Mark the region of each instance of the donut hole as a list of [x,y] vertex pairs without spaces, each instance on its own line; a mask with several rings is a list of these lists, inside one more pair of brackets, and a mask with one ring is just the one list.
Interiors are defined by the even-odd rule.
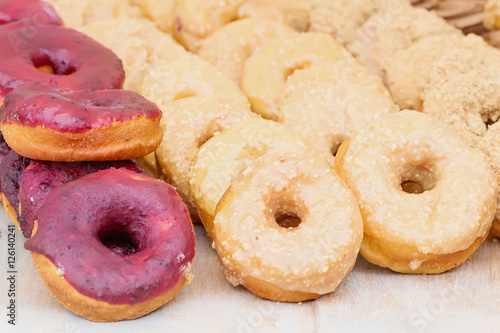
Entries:
[[300,217],[296,214],[292,212],[282,212],[284,213],[279,213],[275,214],[274,218],[276,222],[280,227],[288,229],[291,228],[296,228],[300,225],[302,221]]
[[403,175],[400,184],[402,191],[411,194],[421,194],[434,188],[436,182],[436,178],[433,172],[426,167],[420,166],[409,168]]
[[311,66],[311,62],[309,60],[305,60],[294,64],[294,65],[287,68],[286,69],[284,73],[284,81],[286,82],[289,77],[293,75],[296,71],[305,69]]
[[61,76],[74,74],[75,70],[68,62],[63,59],[56,59],[55,57],[45,54],[34,56],[32,60],[34,66],[39,70],[43,72],[55,75],[61,75]]
[[499,118],[494,119],[488,118],[486,122],[485,123],[486,128],[488,129],[492,126],[496,124],[498,122]]
[[173,96],[172,102],[173,101],[175,101],[180,100],[186,98],[192,97],[196,97],[197,95],[194,91],[190,90],[186,90],[178,92]]
[[139,247],[137,240],[132,237],[131,233],[127,230],[120,230],[117,228],[104,228],[99,231],[98,236],[101,243],[106,247],[117,254],[122,255],[130,255],[136,253]]

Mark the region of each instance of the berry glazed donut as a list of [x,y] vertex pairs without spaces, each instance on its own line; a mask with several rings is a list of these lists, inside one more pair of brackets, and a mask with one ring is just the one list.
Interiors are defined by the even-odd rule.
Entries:
[[18,219],[21,231],[26,238],[30,238],[32,234],[37,211],[43,204],[49,194],[54,188],[89,174],[102,170],[113,168],[124,168],[138,173],[142,172],[133,161],[102,162],[86,162],[64,163],[31,160],[28,165],[22,172],[19,178],[19,219]]
[[352,56],[338,43],[329,35],[318,33],[308,33],[287,37],[266,45],[249,57],[244,66],[241,82],[241,88],[251,102],[253,111],[267,119],[276,120],[278,116],[278,109],[283,100],[286,80],[296,69],[303,69],[322,62],[353,61]]
[[209,62],[235,81],[239,84],[241,77],[244,65],[249,56],[254,53],[256,49],[273,40],[297,33],[292,28],[283,23],[267,19],[248,18],[229,23],[204,40],[197,55]]
[[318,150],[328,156],[335,155],[339,146],[347,137],[356,132],[365,124],[373,121],[388,113],[398,112],[399,108],[394,103],[389,93],[379,78],[371,74],[362,66],[356,63],[346,64],[341,62],[320,65],[301,70],[297,70],[288,79],[285,86],[285,98],[280,110],[279,121],[311,141]]
[[65,307],[88,320],[97,321],[115,321],[133,319],[145,315],[166,303],[182,289],[183,285],[191,279],[191,264],[195,251],[194,231],[185,205],[172,187],[164,182],[130,171],[113,169],[102,171],[88,175],[55,188],[38,211],[36,233],[25,244],[25,248],[31,252],[34,264],[52,295]]
[[235,124],[217,134],[209,140],[201,147],[192,164],[189,174],[189,187],[201,220],[210,238],[217,204],[230,185],[232,180],[240,174],[258,158],[272,152],[297,153],[310,153],[315,150],[306,140],[283,125],[271,121],[260,119],[253,119]]
[[193,205],[194,201],[189,188],[189,173],[190,167],[201,146],[215,134],[236,123],[259,117],[247,109],[240,109],[229,103],[224,105],[218,98],[202,97],[189,97],[170,103],[163,111],[163,116],[160,123],[164,134],[162,142],[156,151],[156,157],[162,179],[173,185],[190,209],[191,216],[198,216]]
[[498,190],[491,167],[479,151],[473,149],[449,127],[426,115],[415,111],[404,111],[389,115],[364,127],[357,133],[343,143],[335,160],[335,169],[357,198],[364,221],[364,236],[360,252],[369,262],[401,273],[416,274],[437,274],[459,266],[475,251],[486,238],[495,215]]
[[20,229],[19,218],[19,180],[23,171],[29,164],[31,160],[19,155],[15,151],[11,150],[8,154],[2,158],[2,161],[0,165],[0,187],[3,203],[7,213],[14,222],[16,226]]
[[325,161],[312,155],[288,154],[270,154],[258,160],[239,177],[235,179],[217,206],[213,230],[215,249],[220,257],[227,279],[235,286],[241,284],[259,297],[281,302],[297,302],[314,299],[324,294],[333,292],[354,266],[361,244],[363,224],[360,212],[354,195]]
[[0,0],[0,25],[18,21],[27,21],[36,26],[45,25],[62,25],[62,21],[52,6],[44,1],[34,0]]
[[225,103],[231,102],[235,104],[238,108],[250,110],[250,106],[248,100],[236,83],[207,62],[194,56],[188,56],[188,57],[170,62],[158,62],[148,73],[139,87],[138,92],[146,98],[156,103],[161,110],[165,109],[169,103],[183,98],[196,96],[207,97],[215,97],[223,99]]
[[133,159],[144,156],[155,150],[161,142],[162,130],[159,124],[161,112],[155,105],[134,92],[123,90],[101,90],[71,91],[37,83],[31,83],[16,89],[7,96],[0,111],[2,132],[8,145],[21,155],[34,159],[69,162],[76,161],[105,161]]
[[[5,46],[0,49],[0,93],[1,100],[12,90],[28,82],[37,82],[55,85],[64,89],[76,90],[95,89],[93,90],[122,88],[124,73],[121,61],[109,50],[88,37],[74,30],[58,26],[47,25],[36,27],[36,34],[26,34],[23,29],[17,29],[6,31],[0,31],[0,45]],[[48,73],[37,69],[47,65],[52,67],[53,73]]]

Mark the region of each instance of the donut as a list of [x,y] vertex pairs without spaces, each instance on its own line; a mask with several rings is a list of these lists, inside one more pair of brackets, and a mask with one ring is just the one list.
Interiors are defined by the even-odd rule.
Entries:
[[19,155],[11,149],[8,154],[2,158],[2,161],[0,165],[0,191],[2,196],[2,200],[8,215],[13,220],[15,225],[20,229],[19,218],[19,180],[22,172],[29,164],[31,160]]
[[0,25],[18,21],[27,21],[32,24],[37,26],[44,25],[62,25],[61,19],[51,5],[43,1],[35,0],[0,0]]
[[201,146],[215,134],[236,123],[259,117],[245,109],[240,109],[229,103],[223,104],[219,99],[207,97],[189,97],[170,103],[163,111],[163,117],[160,123],[164,134],[162,142],[156,151],[156,157],[162,179],[173,185],[190,209],[192,217],[197,215],[193,205],[194,201],[189,188],[189,173],[190,167]]
[[213,234],[215,248],[221,260],[227,279],[235,286],[241,284],[257,296],[279,302],[298,302],[317,298],[321,295],[334,291],[354,266],[360,248],[363,228],[361,215],[354,195],[326,162],[311,155],[277,153],[268,155],[258,160],[239,177],[235,179],[219,203],[214,221]]
[[165,109],[169,103],[183,98],[195,96],[208,97],[215,97],[223,99],[225,103],[231,102],[239,108],[251,110],[248,100],[236,83],[207,62],[194,56],[188,56],[188,57],[169,62],[160,61],[147,73],[137,91],[146,98],[156,103],[161,110]]
[[306,68],[317,63],[343,61],[350,62],[353,58],[341,45],[328,35],[317,33],[307,33],[294,35],[265,45],[249,57],[244,66],[241,81],[241,88],[251,102],[253,111],[267,119],[276,120],[278,116],[278,109],[284,99],[284,87],[287,77],[296,70]]
[[498,190],[493,171],[482,154],[471,147],[449,127],[429,116],[415,111],[404,111],[388,115],[367,125],[342,144],[335,160],[335,169],[357,198],[364,221],[364,235],[360,252],[365,259],[374,264],[397,272],[411,274],[438,274],[460,265],[473,253],[486,238],[495,215]]
[[32,82],[14,90],[5,98],[3,107],[0,111],[2,132],[8,145],[21,155],[34,159],[69,162],[76,161],[106,161],[131,159],[141,157],[155,150],[161,142],[162,132],[159,122],[162,113],[155,105],[134,92],[123,90],[95,90],[72,91]]
[[[144,78],[154,67],[158,61],[164,61],[168,62],[186,57],[189,53],[169,35],[159,30],[154,24],[146,19],[130,18],[117,18],[97,21],[88,24],[81,28],[80,31],[113,51],[123,62],[125,73],[124,89],[132,90],[138,92],[138,87]],[[162,4],[167,5],[166,1],[162,1]]]
[[310,153],[315,151],[306,140],[283,125],[271,121],[260,119],[251,119],[233,125],[216,134],[202,146],[191,165],[189,176],[189,184],[191,193],[200,218],[209,236],[211,236],[216,207],[221,198],[231,184],[231,181],[251,165],[254,160],[271,152],[298,153]]
[[68,27],[79,30],[86,25],[98,21],[113,18],[138,18],[142,16],[142,13],[139,7],[134,4],[137,0],[108,0],[104,1],[98,0],[44,0],[53,5],[63,20],[66,27]]
[[279,121],[311,141],[317,149],[327,156],[335,155],[339,146],[347,137],[356,132],[365,124],[379,118],[386,113],[398,112],[399,108],[394,103],[390,95],[379,78],[371,74],[360,64],[354,63],[347,65],[341,62],[310,67],[306,69],[295,71],[288,79],[285,85],[285,97],[279,113]]
[[19,178],[19,188],[18,192],[19,208],[19,216],[18,220],[21,231],[26,238],[30,238],[32,234],[37,211],[41,207],[52,190],[61,185],[79,178],[91,173],[106,169],[115,168],[124,168],[139,173],[141,172],[135,163],[131,161],[105,162],[85,162],[63,163],[31,160],[27,166],[22,172]]
[[[109,50],[77,31],[63,27],[50,25],[36,27],[29,35],[22,28],[8,31],[0,31],[0,55],[2,61],[0,65],[0,99],[4,99],[7,94],[14,89],[28,82],[38,82],[52,84],[65,89],[75,90],[94,89],[108,89],[121,88],[124,80],[124,74],[121,61]],[[53,68],[53,73],[49,73],[38,70],[37,67],[49,65]]]
[[372,16],[363,25],[358,31],[354,41],[348,45],[348,49],[368,68],[370,72],[379,76],[386,82],[386,69],[389,64],[396,60],[397,51],[404,50],[420,39],[429,36],[447,36],[458,35],[463,36],[462,32],[448,23],[442,18],[433,13],[422,8],[417,8],[410,6],[403,6],[396,14],[392,14],[386,10],[381,11]]
[[274,21],[269,19],[247,18],[232,22],[226,25],[212,34],[203,41],[199,50],[198,55],[216,67],[239,84],[243,69],[244,64],[248,58],[256,49],[273,40],[297,33],[292,28],[283,23]]
[[36,232],[25,244],[25,248],[31,252],[35,267],[52,295],[66,308],[91,321],[115,321],[132,319],[145,315],[166,303],[182,289],[183,285],[191,279],[191,263],[195,250],[194,231],[185,205],[172,187],[158,180],[126,170],[110,169],[91,174],[57,187],[49,195],[37,214]]

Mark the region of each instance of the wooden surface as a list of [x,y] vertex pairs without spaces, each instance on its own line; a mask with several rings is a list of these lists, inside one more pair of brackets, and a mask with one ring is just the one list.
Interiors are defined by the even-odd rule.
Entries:
[[93,323],[85,320],[64,309],[47,291],[32,264],[30,255],[23,247],[24,239],[17,231],[17,318],[15,327],[7,324],[8,287],[7,274],[7,225],[12,223],[0,207],[0,275],[1,281],[0,312],[0,332],[36,332],[71,333],[96,332],[298,332],[390,332],[401,333],[424,332],[478,332],[483,333],[500,331],[500,242],[490,237],[464,265],[450,272],[436,276],[404,276],[373,266],[360,257],[353,271],[336,291],[315,301],[298,304],[275,303],[259,299],[241,287],[233,288],[224,278],[209,240],[201,226],[196,226],[197,242],[197,252],[194,263],[195,279],[175,298],[157,311],[135,321],[112,323]]

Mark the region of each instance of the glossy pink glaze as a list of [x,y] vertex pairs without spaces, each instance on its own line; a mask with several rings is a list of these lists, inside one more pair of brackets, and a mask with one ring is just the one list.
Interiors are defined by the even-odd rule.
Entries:
[[34,0],[0,0],[0,25],[7,24],[12,22],[21,21],[37,26],[44,25],[63,25],[62,21],[52,6],[44,1]]
[[[115,169],[97,172],[60,186],[52,191],[38,212],[38,230],[34,237],[25,242],[25,249],[47,256],[60,270],[67,282],[83,295],[112,304],[135,304],[150,300],[167,292],[175,286],[194,257],[195,249],[194,231],[187,208],[173,188],[164,182],[128,171]],[[134,244],[136,253],[128,255],[120,255],[104,245],[100,239],[118,231]]]
[[[124,72],[121,60],[111,51],[90,38],[75,30],[63,27],[52,25],[22,28],[21,22],[16,30],[8,27],[0,30],[0,60],[0,98],[4,98],[10,91],[28,82],[39,82],[54,85],[64,89],[75,90],[98,89],[118,89],[122,87],[124,79]],[[54,70],[54,74],[43,72],[36,67],[51,65]]]
[[61,185],[98,171],[113,168],[124,168],[138,173],[142,172],[136,164],[132,161],[102,162],[86,162],[64,163],[31,160],[28,167],[22,171],[19,181],[19,197],[20,209],[19,222],[22,232],[25,237],[30,238],[31,236],[38,209],[42,206],[50,192],[55,188]]
[[93,129],[109,127],[114,122],[126,122],[139,117],[144,117],[160,120],[161,112],[156,105],[135,92],[124,90],[102,90],[68,91],[51,86],[37,83],[30,83],[16,89],[7,96],[0,112],[2,123],[6,123],[34,127],[39,125],[63,132],[80,133]]

